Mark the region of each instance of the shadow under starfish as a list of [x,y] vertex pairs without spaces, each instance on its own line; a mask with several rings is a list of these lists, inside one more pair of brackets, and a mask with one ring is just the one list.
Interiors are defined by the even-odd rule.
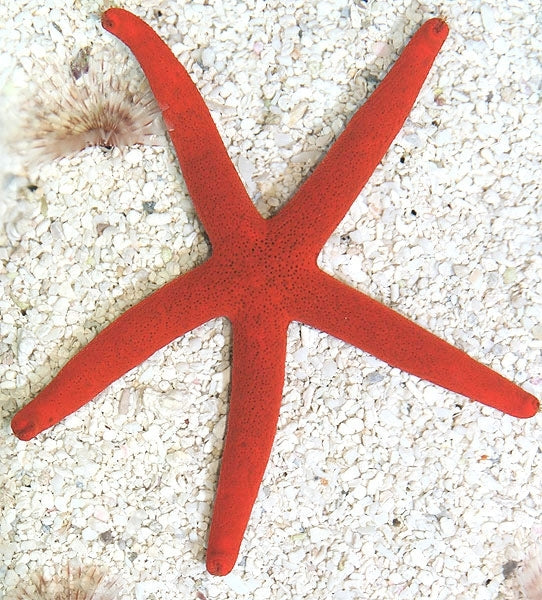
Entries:
[[257,211],[242,184],[200,94],[169,48],[147,24],[123,9],[109,9],[102,17],[103,26],[129,46],[144,70],[165,119],[190,195],[213,247],[209,260],[168,284],[120,316],[64,366],[55,379],[12,419],[12,429],[19,438],[27,441],[88,402],[104,388],[177,337],[215,317],[224,316],[231,320],[233,333],[233,364],[228,425],[208,544],[207,567],[211,574],[225,575],[233,568],[274,441],[284,380],[287,326],[294,320],[318,328],[408,372],[514,416],[529,417],[537,412],[539,400],[475,360],[387,307],[325,274],[317,265],[318,253],[360,192],[404,122],[449,30],[441,19],[431,19],[419,29],[381,84],[355,115],[319,165],[294,196],[276,215],[266,221]]

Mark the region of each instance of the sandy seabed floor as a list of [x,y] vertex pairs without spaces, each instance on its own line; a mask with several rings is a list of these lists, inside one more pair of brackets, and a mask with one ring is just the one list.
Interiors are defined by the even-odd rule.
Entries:
[[[123,597],[142,599],[417,599],[521,599],[519,573],[537,560],[542,542],[542,416],[519,421],[408,375],[318,331],[294,323],[290,326],[284,399],[275,446],[234,571],[225,578],[211,577],[204,569],[205,545],[227,414],[230,330],[226,320],[214,320],[175,341],[111,386],[94,401],[29,443],[16,440],[9,426],[12,415],[46,385],[73,354],[127,308],[204,259],[209,251],[168,142],[120,151],[90,148],[72,157],[26,169],[4,140],[0,227],[0,598],[13,598],[19,586],[41,572],[47,580],[70,564],[92,565],[123,580]],[[194,78],[209,105],[229,152],[260,212],[269,215],[286,202],[365,97],[375,88],[419,24],[433,16],[444,16],[451,30],[409,118],[378,169],[320,255],[321,268],[418,322],[541,398],[542,394],[542,139],[540,43],[542,32],[539,1],[312,1],[127,2],[121,3],[156,28]],[[60,70],[82,47],[112,51],[130,62],[130,54],[99,26],[100,2],[4,1],[0,6],[0,107],[5,130],[17,134],[17,122],[6,115],[30,112],[38,97],[47,101],[42,64]]]

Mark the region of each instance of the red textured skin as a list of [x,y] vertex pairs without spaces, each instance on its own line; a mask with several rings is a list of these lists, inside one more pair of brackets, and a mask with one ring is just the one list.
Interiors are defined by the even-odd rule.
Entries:
[[247,195],[200,94],[171,51],[148,25],[124,9],[109,9],[102,17],[103,26],[128,45],[142,66],[163,113],[190,195],[211,241],[212,255],[204,264],[171,282],[119,317],[64,366],[55,379],[12,419],[12,429],[19,438],[27,441],[83,405],[119,377],[178,336],[215,317],[226,316],[233,325],[233,365],[228,425],[208,544],[207,567],[211,574],[225,575],[233,568],[274,440],[283,387],[287,326],[293,319],[314,326],[375,355],[390,364],[517,417],[531,417],[538,411],[538,400],[509,381],[392,310],[323,273],[317,266],[317,255],[373,172],[404,122],[449,30],[441,19],[431,19],[418,30],[382,83],[355,115],[325,157],[287,205],[268,221],[262,218]]

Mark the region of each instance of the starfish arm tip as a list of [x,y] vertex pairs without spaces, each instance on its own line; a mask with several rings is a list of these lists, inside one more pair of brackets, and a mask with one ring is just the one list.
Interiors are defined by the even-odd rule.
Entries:
[[536,397],[512,382],[505,379],[497,375],[503,385],[494,387],[494,394],[484,397],[473,397],[483,403],[497,409],[504,413],[517,418],[526,419],[534,417],[540,411],[540,402]]
[[232,557],[231,555],[223,552],[218,552],[208,551],[206,565],[207,570],[211,575],[220,576],[225,576],[231,572],[235,564],[237,556]]
[[104,28],[108,31],[112,31],[115,27],[117,22],[116,15],[115,13],[120,9],[110,8],[102,13],[101,18],[101,23]]
[[28,441],[35,437],[39,433],[36,429],[36,426],[33,420],[29,420],[25,415],[21,415],[21,413],[17,413],[13,418],[11,422],[11,427],[14,434],[19,440],[24,441]]
[[520,418],[530,418],[535,416],[540,410],[540,403],[538,399],[534,396],[528,394],[520,409],[517,415]]
[[441,18],[437,17],[427,21],[426,26],[429,26],[433,34],[442,39],[446,38],[449,32],[449,27],[445,20]]

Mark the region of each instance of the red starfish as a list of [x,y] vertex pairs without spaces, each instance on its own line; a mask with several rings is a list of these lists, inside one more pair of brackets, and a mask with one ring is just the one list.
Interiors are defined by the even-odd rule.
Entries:
[[205,263],[174,280],[123,314],[66,364],[54,380],[12,419],[13,432],[26,441],[82,406],[115,380],[171,341],[214,317],[227,316],[233,325],[233,361],[229,420],[208,544],[207,567],[211,574],[223,575],[232,570],[269,456],[276,430],[283,385],[287,327],[293,319],[311,325],[364,350],[401,369],[514,416],[530,417],[539,409],[537,399],[452,346],[383,305],[323,273],[317,265],[318,253],[359,193],[405,121],[449,29],[441,19],[431,19],[420,28],[378,88],[354,116],[326,156],[289,203],[270,219],[262,218],[247,195],[200,94],[168,47],[147,24],[123,9],[109,9],[102,17],[103,26],[129,46],[146,74],[163,113],[191,196],[212,245],[212,255]]

